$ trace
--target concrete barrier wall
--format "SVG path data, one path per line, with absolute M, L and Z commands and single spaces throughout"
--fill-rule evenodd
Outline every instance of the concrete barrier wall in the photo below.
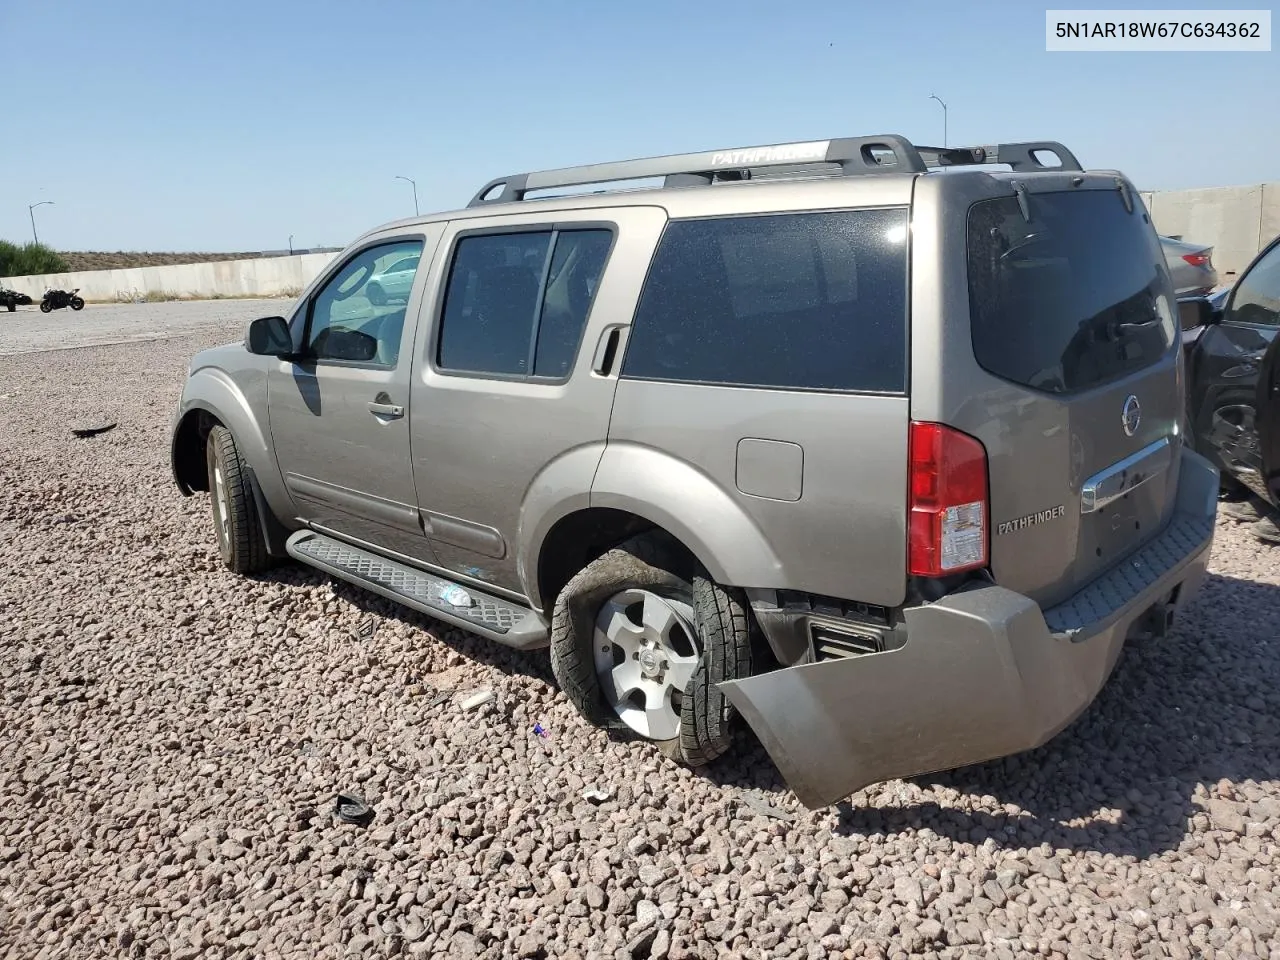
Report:
M 312 280 L 338 253 L 330 252 L 196 264 L 8 278 L 2 284 L 38 299 L 47 288 L 78 289 L 87 300 L 121 300 L 150 293 L 205 298 L 216 296 L 277 296 L 299 290 Z M 1262 247 L 1280 232 L 1280 181 L 1255 185 L 1141 193 L 1159 233 L 1214 246 L 1213 260 L 1223 283 L 1232 281 Z
M 5 287 L 25 293 L 38 300 L 49 287 L 67 290 L 78 288 L 85 300 L 125 300 L 150 294 L 168 294 L 191 298 L 277 296 L 298 291 L 309 283 L 338 253 L 311 254 L 166 266 L 158 266 L 6 278 L 2 282 Z
M 1248 265 L 1258 251 L 1280 232 L 1280 181 L 1262 184 L 1178 191 L 1144 192 L 1142 196 L 1158 232 L 1214 247 L 1213 260 L 1221 281 L 1228 282 Z

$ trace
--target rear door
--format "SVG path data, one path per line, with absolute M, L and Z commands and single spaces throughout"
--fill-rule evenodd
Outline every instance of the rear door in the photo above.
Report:
M 982 374 L 966 379 L 959 359 L 941 370 L 956 403 L 951 424 L 975 435 L 987 446 L 990 473 L 992 570 L 997 582 L 1049 606 L 1066 598 L 1159 532 L 1172 513 L 1178 472 L 1182 361 L 1172 286 L 1161 246 L 1135 190 L 1118 188 L 1115 178 L 1091 178 L 1082 186 L 1058 177 L 1016 187 L 1006 182 L 993 188 L 1005 194 L 965 204 L 964 235 L 968 294 L 969 364 L 975 359 Z
M 550 497 L 549 490 L 580 492 L 583 507 L 606 438 L 616 379 L 597 372 L 597 361 L 617 326 L 627 324 L 643 273 L 630 265 L 647 263 L 667 217 L 660 208 L 632 206 L 461 219 L 450 224 L 428 278 L 429 306 L 417 346 L 418 363 L 411 385 L 413 472 L 423 523 L 441 565 L 460 577 L 518 594 L 524 589 L 517 553 L 523 508 L 531 497 Z M 554 480 L 542 479 L 554 463 Z

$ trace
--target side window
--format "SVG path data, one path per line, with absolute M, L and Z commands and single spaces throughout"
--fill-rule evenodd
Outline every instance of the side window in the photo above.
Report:
M 437 365 L 443 370 L 490 375 L 561 379 L 569 374 L 612 241 L 612 232 L 601 228 L 466 236 L 457 243 L 446 289 L 437 354 Z
M 637 310 L 621 374 L 631 378 L 756 387 L 896 393 L 906 389 L 907 213 L 896 208 L 678 221 L 670 223 L 656 252 Z
M 1276 244 L 1239 282 L 1232 299 L 1228 320 L 1257 325 L 1280 326 L 1280 244 Z
M 398 360 L 406 309 L 423 246 L 421 240 L 405 240 L 374 246 L 361 251 L 346 262 L 312 298 L 305 348 L 307 353 L 318 361 L 352 360 L 368 342 L 363 340 L 353 346 L 353 339 L 342 334 L 362 334 L 374 341 L 372 358 L 366 362 L 394 368 Z

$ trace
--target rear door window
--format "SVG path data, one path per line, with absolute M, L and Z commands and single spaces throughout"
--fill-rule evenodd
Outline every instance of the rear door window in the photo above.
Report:
M 903 208 L 880 209 L 674 221 L 665 230 L 638 305 L 621 375 L 628 378 L 785 389 L 901 393 L 906 385 L 907 213 Z
M 445 296 L 437 359 L 440 370 L 515 378 L 568 378 L 614 238 L 609 229 L 569 229 L 467 236 L 458 241 Z
M 1158 362 L 1171 349 L 1176 334 L 1166 263 L 1153 230 L 1144 222 L 1140 205 L 1128 213 L 1118 191 L 1081 191 L 1028 195 L 1030 220 L 1025 219 L 1016 197 L 980 201 L 971 206 L 966 224 L 972 342 L 978 364 L 998 377 L 1048 393 L 1071 394 L 1111 382 Z

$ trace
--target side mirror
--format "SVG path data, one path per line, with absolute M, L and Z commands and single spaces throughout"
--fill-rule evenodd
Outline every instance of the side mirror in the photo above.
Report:
M 317 337 L 313 346 L 315 358 L 355 362 L 368 362 L 375 358 L 378 346 L 378 340 L 366 333 L 332 328 L 328 328 Z
M 1179 316 L 1181 329 L 1187 331 L 1198 329 L 1216 322 L 1217 314 L 1209 300 L 1204 297 L 1194 297 L 1183 299 L 1178 301 Z
M 287 358 L 293 356 L 294 351 L 287 321 L 281 316 L 269 316 L 253 320 L 249 325 L 246 337 L 246 348 L 251 354 Z

